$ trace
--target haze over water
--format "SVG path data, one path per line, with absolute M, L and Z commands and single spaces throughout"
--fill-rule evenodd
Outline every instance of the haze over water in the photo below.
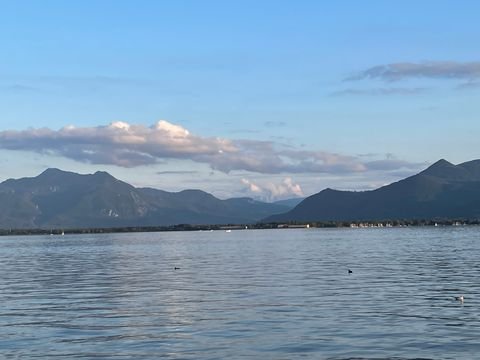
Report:
M 480 353 L 480 267 L 478 259 L 480 227 L 446 227 L 438 228 L 256 230 L 224 232 L 190 232 L 14 237 L 0 237 L 0 357 L 11 359 L 54 358 L 149 359 L 162 357 L 173 359 L 313 359 L 386 358 L 473 359 Z M 463 304 L 453 298 L 462 294 L 466 297 Z

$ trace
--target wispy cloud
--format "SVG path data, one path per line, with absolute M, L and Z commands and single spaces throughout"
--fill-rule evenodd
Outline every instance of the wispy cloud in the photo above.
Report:
M 185 170 L 187 171 L 159 171 L 155 173 L 158 175 L 191 175 L 198 174 L 198 171 L 191 171 Z
M 472 80 L 480 78 L 480 62 L 465 62 L 443 61 L 429 61 L 431 62 L 416 63 L 408 62 L 385 64 L 372 67 L 352 76 L 348 77 L 346 80 L 350 81 L 366 79 L 380 79 L 386 81 L 392 81 L 410 78 L 454 79 Z
M 257 134 L 261 132 L 259 130 L 249 129 L 233 129 L 228 132 L 231 134 Z
M 29 129 L 21 131 L 8 130 L 0 132 L 0 148 L 12 150 L 23 150 L 62 156 L 76 161 L 97 164 L 113 165 L 130 168 L 143 165 L 156 164 L 169 159 L 187 160 L 208 165 L 213 169 L 226 173 L 239 170 L 267 174 L 298 173 L 327 173 L 336 174 L 355 173 L 382 168 L 390 170 L 396 166 L 415 167 L 417 164 L 401 163 L 388 163 L 395 159 L 387 159 L 384 163 L 374 164 L 362 161 L 359 157 L 337 154 L 324 151 L 301 150 L 270 141 L 263 141 L 209 137 L 204 137 L 192 134 L 182 126 L 162 120 L 149 127 L 141 125 L 132 125 L 125 122 L 114 122 L 106 126 L 88 127 L 78 128 L 74 126 L 67 126 L 56 131 L 47 128 Z
M 106 91 L 110 91 L 114 89 L 152 87 L 155 83 L 149 80 L 131 78 L 127 78 L 115 76 L 105 76 L 99 75 L 97 76 L 43 76 L 16 78 L 12 79 L 0 77 L 0 92 L 23 93 L 32 92 L 41 93 L 55 91 L 69 92 L 81 91 L 79 92 Z
M 133 78 L 129 78 L 117 76 L 98 75 L 96 76 L 44 76 L 31 80 L 40 83 L 52 85 L 84 86 L 131 86 L 136 86 L 147 85 L 151 83 L 146 80 Z
M 418 163 L 413 166 L 412 167 L 412 163 L 394 158 L 389 159 L 380 160 L 376 160 L 370 161 L 365 163 L 365 166 L 370 170 L 390 171 L 394 171 L 402 168 L 404 172 L 404 169 L 415 170 L 426 167 L 429 164 L 423 163 Z
M 9 85 L 0 87 L 0 90 L 5 92 L 14 93 L 26 93 L 37 92 L 40 90 L 36 87 L 20 84 L 11 84 Z
M 425 88 L 384 88 L 362 89 L 349 88 L 345 89 L 331 93 L 331 96 L 390 96 L 399 95 L 403 96 L 414 95 L 424 93 L 429 89 Z
M 456 88 L 458 90 L 467 90 L 480 89 L 480 81 L 469 81 L 458 85 Z
M 267 127 L 283 127 L 287 124 L 283 121 L 267 121 L 263 124 Z

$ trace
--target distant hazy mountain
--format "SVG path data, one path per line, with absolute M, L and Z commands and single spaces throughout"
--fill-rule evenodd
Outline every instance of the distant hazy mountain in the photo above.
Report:
M 456 165 L 442 159 L 418 174 L 372 191 L 356 192 L 327 189 L 307 198 L 290 211 L 282 214 L 269 217 L 263 220 L 273 222 L 296 221 L 321 221 L 413 219 L 458 218 L 480 218 L 480 159 Z
M 246 198 L 222 200 L 200 190 L 187 190 L 176 193 L 147 188 L 136 188 L 111 176 L 105 172 L 97 172 L 92 175 L 81 175 L 56 169 L 48 169 L 37 177 L 14 180 L 10 179 L 0 184 L 0 228 L 40 228 L 61 227 L 66 228 L 142 226 L 156 226 L 180 224 L 207 224 L 252 223 L 271 215 L 289 210 L 289 206 L 265 203 Z
M 291 198 L 289 199 L 288 199 L 276 201 L 273 203 L 275 204 L 287 206 L 287 207 L 292 208 L 296 206 L 306 198 Z

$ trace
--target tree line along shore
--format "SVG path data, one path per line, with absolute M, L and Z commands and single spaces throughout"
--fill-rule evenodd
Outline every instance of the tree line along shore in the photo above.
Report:
M 236 224 L 218 225 L 202 225 L 182 224 L 167 226 L 112 227 L 110 228 L 67 228 L 57 227 L 49 229 L 0 229 L 0 236 L 19 235 L 51 235 L 84 234 L 123 233 L 148 232 L 191 231 L 220 231 L 237 230 L 260 229 L 287 229 L 310 228 L 386 228 L 416 226 L 429 226 L 434 227 L 457 226 L 465 226 L 480 225 L 480 219 L 437 219 L 433 220 L 421 219 L 415 219 L 411 220 L 364 221 L 335 221 L 268 223 L 244 224 L 240 225 Z

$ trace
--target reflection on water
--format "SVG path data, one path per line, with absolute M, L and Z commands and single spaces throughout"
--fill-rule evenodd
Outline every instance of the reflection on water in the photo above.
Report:
M 297 359 L 304 358 L 327 359 L 474 359 L 480 351 L 480 284 L 479 243 L 480 227 L 463 228 L 437 228 L 301 230 L 261 230 L 257 231 L 160 233 L 0 238 L 0 355 L 7 359 L 57 358 L 148 359 L 161 357 L 175 359 Z M 453 298 L 463 294 L 466 298 L 463 304 Z

